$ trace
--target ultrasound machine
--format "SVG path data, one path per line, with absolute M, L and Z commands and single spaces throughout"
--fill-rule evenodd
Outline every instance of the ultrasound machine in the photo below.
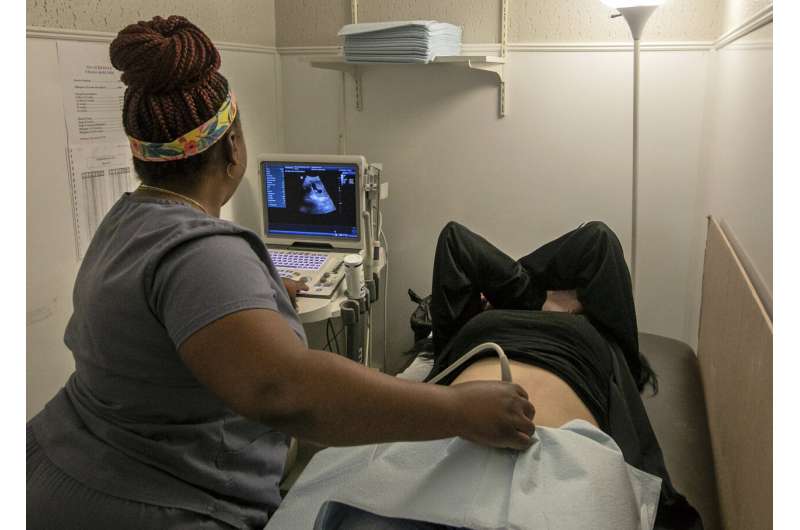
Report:
M 370 241 L 369 227 L 364 214 L 364 179 L 367 166 L 364 157 L 343 155 L 295 155 L 277 154 L 259 156 L 259 164 L 263 210 L 263 237 L 273 262 L 282 277 L 306 282 L 309 291 L 299 292 L 298 296 L 330 299 L 335 295 L 345 275 L 343 260 L 347 254 L 360 254 L 364 257 Z

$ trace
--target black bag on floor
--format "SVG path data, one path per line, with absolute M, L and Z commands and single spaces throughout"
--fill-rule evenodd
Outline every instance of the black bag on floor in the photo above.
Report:
M 418 304 L 410 318 L 410 325 L 414 333 L 414 339 L 415 343 L 428 337 L 432 330 L 432 323 L 430 311 L 431 294 L 423 298 L 416 294 L 413 290 L 409 289 L 408 292 L 411 301 Z

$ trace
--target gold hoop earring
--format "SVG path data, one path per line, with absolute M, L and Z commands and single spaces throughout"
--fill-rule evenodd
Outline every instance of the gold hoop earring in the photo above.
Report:
M 226 169 L 226 173 L 229 178 L 234 178 L 232 173 L 231 168 L 233 165 L 235 168 L 235 164 L 233 163 L 228 163 Z

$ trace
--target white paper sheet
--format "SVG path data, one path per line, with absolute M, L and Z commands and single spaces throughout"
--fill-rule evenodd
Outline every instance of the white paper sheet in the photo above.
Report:
M 127 144 L 102 144 L 70 146 L 68 150 L 75 233 L 78 259 L 82 259 L 96 230 L 106 213 L 122 194 L 134 188 L 130 150 Z
M 365 23 L 345 25 L 338 34 L 345 37 L 344 54 L 346 62 L 405 63 L 425 63 L 433 61 L 438 56 L 461 55 L 461 38 L 462 28 L 452 24 L 433 21 L 399 21 L 395 22 Z
M 134 186 L 132 159 L 122 123 L 122 109 L 125 86 L 120 80 L 120 73 L 109 63 L 108 44 L 58 41 L 58 52 L 67 139 L 67 153 L 77 257 L 82 259 L 98 225 L 109 209 L 124 192 L 132 190 Z

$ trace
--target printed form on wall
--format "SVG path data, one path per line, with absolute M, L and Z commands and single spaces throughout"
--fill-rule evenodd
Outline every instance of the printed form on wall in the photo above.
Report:
M 131 191 L 135 185 L 130 151 L 122 123 L 122 109 L 125 86 L 120 80 L 120 73 L 111 66 L 107 44 L 64 41 L 58 41 L 58 57 L 61 76 L 62 96 L 67 133 L 67 155 L 72 198 L 77 259 L 82 259 L 96 229 L 106 213 L 124 192 Z

